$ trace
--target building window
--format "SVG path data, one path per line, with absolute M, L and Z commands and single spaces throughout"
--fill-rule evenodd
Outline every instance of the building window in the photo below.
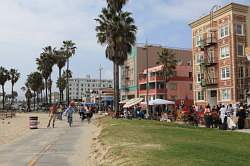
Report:
M 198 47 L 201 45 L 202 37 L 201 35 L 197 35 L 195 38 L 195 46 Z
M 204 55 L 202 54 L 197 54 L 196 59 L 196 63 L 199 64 L 204 62 Z
M 230 67 L 229 66 L 221 68 L 221 80 L 225 80 L 230 79 Z
M 203 101 L 204 99 L 204 91 L 197 91 L 196 96 L 198 101 Z
M 204 74 L 202 73 L 197 73 L 197 83 L 201 83 L 201 82 L 204 78 Z
M 237 55 L 240 56 L 244 56 L 244 51 L 245 47 L 244 49 L 244 44 L 240 43 L 238 43 L 237 46 Z
M 244 73 L 244 68 L 245 67 L 241 66 L 239 68 L 239 78 L 243 78 L 245 74 Z
M 244 25 L 242 24 L 236 24 L 236 34 L 239 35 L 244 35 Z
M 177 88 L 177 87 L 176 83 L 170 83 L 169 85 L 169 89 L 174 90 L 178 89 Z
M 229 36 L 229 26 L 227 25 L 223 26 L 222 26 L 219 31 L 219 35 L 221 39 L 222 38 Z
M 189 72 L 189 78 L 192 78 L 192 72 Z
M 220 57 L 224 59 L 225 58 L 229 57 L 230 55 L 229 46 L 223 46 L 225 47 L 221 47 L 220 50 Z
M 192 90 L 193 90 L 193 85 L 191 84 L 189 84 L 189 89 Z
M 221 89 L 221 100 L 223 101 L 232 99 L 231 98 L 231 89 Z

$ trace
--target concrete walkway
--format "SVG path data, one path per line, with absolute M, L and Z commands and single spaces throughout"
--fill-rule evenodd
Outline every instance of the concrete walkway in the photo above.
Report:
M 70 129 L 65 121 L 57 121 L 55 128 L 43 128 L 35 130 L 26 134 L 20 138 L 9 144 L 5 144 L 0 146 L 0 166 L 78 166 L 87 165 L 86 161 L 88 157 L 93 136 L 93 132 L 95 132 L 96 128 L 93 124 L 87 124 L 87 122 L 82 122 L 79 120 L 79 116 L 76 115 L 73 120 L 73 125 Z

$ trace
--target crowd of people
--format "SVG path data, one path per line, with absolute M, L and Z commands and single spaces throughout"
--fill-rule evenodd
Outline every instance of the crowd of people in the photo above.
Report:
M 245 126 L 245 120 L 249 112 L 249 106 L 241 104 L 237 104 L 233 105 L 231 104 L 225 105 L 221 104 L 211 107 L 209 104 L 205 107 L 194 105 L 190 107 L 183 105 L 175 106 L 171 106 L 171 107 L 163 105 L 149 108 L 149 118 L 162 121 L 181 121 L 193 125 L 197 126 L 199 125 L 203 125 L 208 128 L 217 128 L 225 130 L 229 129 L 233 130 L 238 128 L 239 129 L 243 129 L 250 126 Z M 146 109 L 137 104 L 138 105 L 133 106 L 129 108 L 124 108 L 120 111 L 120 115 L 119 117 L 127 119 L 137 118 L 142 119 L 146 117 Z
M 79 119 L 80 117 L 81 121 L 84 121 L 84 119 L 87 119 L 88 123 L 90 123 L 90 119 L 91 119 L 96 110 L 96 107 L 91 106 L 84 104 L 83 103 L 78 106 L 75 105 L 75 102 L 72 101 L 67 108 L 65 105 L 59 104 L 52 104 L 52 105 L 49 109 L 49 119 L 48 123 L 47 128 L 51 126 L 51 122 L 53 128 L 55 127 L 55 123 L 56 119 L 61 120 L 63 120 L 63 116 L 65 116 L 67 120 L 69 127 L 71 127 L 73 122 L 73 113 L 79 113 Z

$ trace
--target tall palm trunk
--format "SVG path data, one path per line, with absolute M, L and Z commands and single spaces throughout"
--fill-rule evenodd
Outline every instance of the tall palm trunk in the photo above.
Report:
M 115 64 L 113 61 L 113 81 L 114 79 L 113 86 L 113 90 L 114 88 L 113 95 L 113 109 L 114 111 L 116 107 L 115 103 L 116 99 L 116 88 L 115 90 L 116 84 L 115 78 L 116 76 L 115 75 L 116 71 L 115 73 L 116 67 L 115 69 Z
M 39 100 L 39 91 L 37 91 L 37 108 L 38 110 Z
M 59 101 L 61 104 L 62 100 L 62 92 L 59 87 Z M 59 80 L 61 80 L 61 68 L 59 68 Z
M 48 103 L 48 79 L 45 79 L 45 101 L 47 105 Z
M 34 110 L 32 111 L 35 111 L 36 98 L 35 94 L 36 94 L 34 90 L 33 102 L 35 103 L 33 103 L 34 107 Z
M 13 96 L 14 89 L 13 91 L 14 85 L 12 82 L 11 92 L 12 96 L 11 97 L 11 106 L 12 106 L 14 99 L 14 94 Z
M 52 89 L 52 84 L 51 80 L 52 82 L 51 78 L 51 74 L 50 76 L 50 80 L 49 93 L 49 103 L 52 104 L 52 95 L 51 97 Z
M 5 98 L 4 85 L 2 85 L 2 101 L 3 111 L 5 107 L 4 108 L 5 104 Z
M 31 105 L 30 102 L 30 98 L 28 96 L 27 100 L 27 104 L 28 110 L 29 113 L 31 111 L 30 106 Z
M 41 90 L 40 93 L 40 102 L 43 103 L 43 90 Z
M 67 81 L 66 92 L 66 97 L 67 103 L 69 106 L 69 74 L 68 76 L 69 72 L 68 74 L 69 68 L 69 57 L 67 60 L 67 71 L 66 75 L 67 79 L 66 77 Z
M 118 115 L 119 109 L 119 65 L 117 64 L 115 64 L 115 77 L 114 81 L 116 82 L 115 85 L 115 102 L 114 100 L 115 104 L 115 108 L 116 116 Z

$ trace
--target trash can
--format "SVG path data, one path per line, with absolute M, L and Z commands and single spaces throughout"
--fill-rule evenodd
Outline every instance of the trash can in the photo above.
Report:
M 38 129 L 38 117 L 36 116 L 31 116 L 33 117 L 29 117 L 29 125 L 30 129 Z

